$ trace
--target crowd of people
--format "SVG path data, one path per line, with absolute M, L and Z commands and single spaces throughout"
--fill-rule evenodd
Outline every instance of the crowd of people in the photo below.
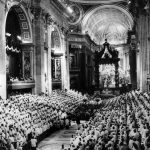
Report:
M 82 124 L 80 126 L 77 131 L 75 135 L 73 135 L 70 141 L 70 146 L 69 150 L 150 150 L 150 102 L 149 98 L 150 96 L 147 92 L 143 93 L 137 90 L 136 91 L 132 91 L 126 94 L 110 99 L 106 101 L 105 106 L 98 111 L 97 112 L 94 117 L 92 117 L 89 121 Z
M 53 91 L 51 95 L 50 96 L 40 95 L 41 96 L 35 95 L 27 94 L 11 96 L 10 98 L 6 100 L 0 99 L 0 147 L 4 146 L 8 146 L 9 149 L 14 150 L 22 150 L 25 144 L 29 142 L 30 141 L 35 147 L 36 139 L 36 138 L 46 131 L 52 128 L 53 129 L 58 129 L 62 128 L 66 125 L 66 121 L 69 123 L 66 118 L 67 118 L 67 113 L 74 110 L 77 106 L 78 104 L 82 102 L 85 97 L 85 96 L 78 92 L 71 90 L 66 91 L 62 91 L 56 90 L 58 91 Z
M 136 90 L 137 91 L 132 91 L 122 95 L 103 101 L 103 107 L 100 107 L 100 109 L 96 108 L 95 114 L 90 119 L 79 126 L 76 134 L 71 136 L 73 137 L 70 140 L 70 146 L 69 150 L 150 150 L 150 97 L 149 93 L 143 92 Z M 35 148 L 38 141 L 38 137 L 48 130 L 52 131 L 64 128 L 69 126 L 68 114 L 75 112 L 79 106 L 89 104 L 85 101 L 87 101 L 87 95 L 83 95 L 79 92 L 72 90 L 54 90 L 50 96 L 45 95 L 41 95 L 21 94 L 13 96 L 6 100 L 0 99 L 0 147 L 4 147 L 6 146 L 11 150 L 22 150 L 25 144 L 31 142 L 31 147 Z

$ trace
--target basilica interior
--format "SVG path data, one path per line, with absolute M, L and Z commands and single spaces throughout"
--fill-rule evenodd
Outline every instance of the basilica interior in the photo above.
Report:
M 49 136 L 51 132 L 70 127 L 74 133 L 73 137 L 70 136 L 71 141 L 66 149 L 61 142 L 61 150 L 120 150 L 124 149 L 137 150 L 150 150 L 150 124 L 150 0 L 0 0 L 0 66 L 0 150 L 36 150 L 48 150 L 49 147 L 45 148 L 40 142 L 44 139 Z M 71 128 L 74 119 L 77 123 L 76 130 Z M 80 119 L 84 122 L 81 126 Z M 57 150 L 56 147 L 52 149 Z

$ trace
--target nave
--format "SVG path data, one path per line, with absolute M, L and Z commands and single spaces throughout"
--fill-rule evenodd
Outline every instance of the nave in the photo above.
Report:
M 41 95 L 40 96 L 28 94 L 12 96 L 10 99 L 0 101 L 0 117 L 1 123 L 0 150 L 33 150 L 38 149 L 42 150 L 51 149 L 58 150 L 56 149 L 67 150 L 137 150 L 150 150 L 150 93 L 135 90 L 119 96 L 105 100 L 101 100 L 100 98 L 94 98 L 87 95 L 83 95 L 79 92 L 71 90 L 65 91 L 55 90 L 51 96 Z M 84 118 L 88 112 L 90 118 Z M 71 127 L 67 129 L 71 121 Z M 84 120 L 84 123 L 80 120 Z M 64 143 L 64 149 L 62 146 Z
M 27 150 L 46 149 L 46 145 L 49 145 L 48 149 L 52 149 L 79 150 L 150 150 L 150 48 L 150 0 L 0 0 L 0 101 L 0 150 Z M 68 124 L 75 121 L 79 127 L 73 125 L 69 129 L 65 129 Z M 70 132 L 74 133 L 72 138 Z M 80 120 L 85 122 L 80 124 Z M 65 143 L 64 147 L 60 148 Z M 57 142 L 57 145 L 53 144 Z
M 150 148 L 150 110 L 149 108 L 150 104 L 149 97 L 148 93 L 143 93 L 139 91 L 132 91 L 124 95 L 122 95 L 118 97 L 111 99 L 109 99 L 101 109 L 96 111 L 94 116 L 90 118 L 90 120 L 81 124 L 73 138 L 70 139 L 70 148 L 63 148 L 66 150 L 122 150 L 149 150 Z
M 73 134 L 74 135 L 75 135 L 77 128 L 77 126 L 75 122 L 72 122 L 71 127 L 70 125 L 69 129 L 64 128 L 64 129 L 54 132 L 54 133 L 46 138 L 38 144 L 38 148 L 36 149 L 41 150 L 60 150 L 63 144 L 64 146 L 64 148 L 67 149 L 70 147 L 70 140 Z

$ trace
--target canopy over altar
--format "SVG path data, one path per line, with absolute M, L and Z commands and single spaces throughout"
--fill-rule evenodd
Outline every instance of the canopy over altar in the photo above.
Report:
M 118 62 L 121 60 L 118 57 L 119 52 L 117 50 L 110 46 L 110 45 L 107 41 L 107 39 L 105 39 L 105 43 L 102 46 L 101 50 L 95 52 L 95 80 L 96 86 L 95 84 L 96 89 L 100 89 L 100 88 L 104 90 L 105 88 L 106 90 L 108 95 L 108 92 L 109 94 L 108 89 L 116 88 L 114 89 L 119 88 L 119 66 Z

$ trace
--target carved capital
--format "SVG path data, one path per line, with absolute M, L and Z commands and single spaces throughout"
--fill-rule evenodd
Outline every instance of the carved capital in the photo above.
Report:
M 38 20 L 41 15 L 42 11 L 43 10 L 39 7 L 33 7 L 33 6 L 30 8 L 35 20 Z
M 63 35 L 67 38 L 69 34 L 69 30 L 64 27 L 61 27 L 61 31 Z
M 6 0 L 5 7 L 6 11 L 8 11 L 12 6 L 13 5 L 13 1 L 7 0 Z M 1 0 L 1 2 L 2 2 L 2 1 Z
M 67 32 L 67 30 L 63 25 L 57 24 L 57 26 L 59 29 L 59 30 L 61 33 L 62 34 L 65 36 Z
M 40 7 L 33 7 L 33 5 L 30 9 L 32 14 L 33 14 L 35 20 L 42 19 L 43 19 L 44 22 L 46 22 L 46 16 L 47 14 L 45 10 Z

